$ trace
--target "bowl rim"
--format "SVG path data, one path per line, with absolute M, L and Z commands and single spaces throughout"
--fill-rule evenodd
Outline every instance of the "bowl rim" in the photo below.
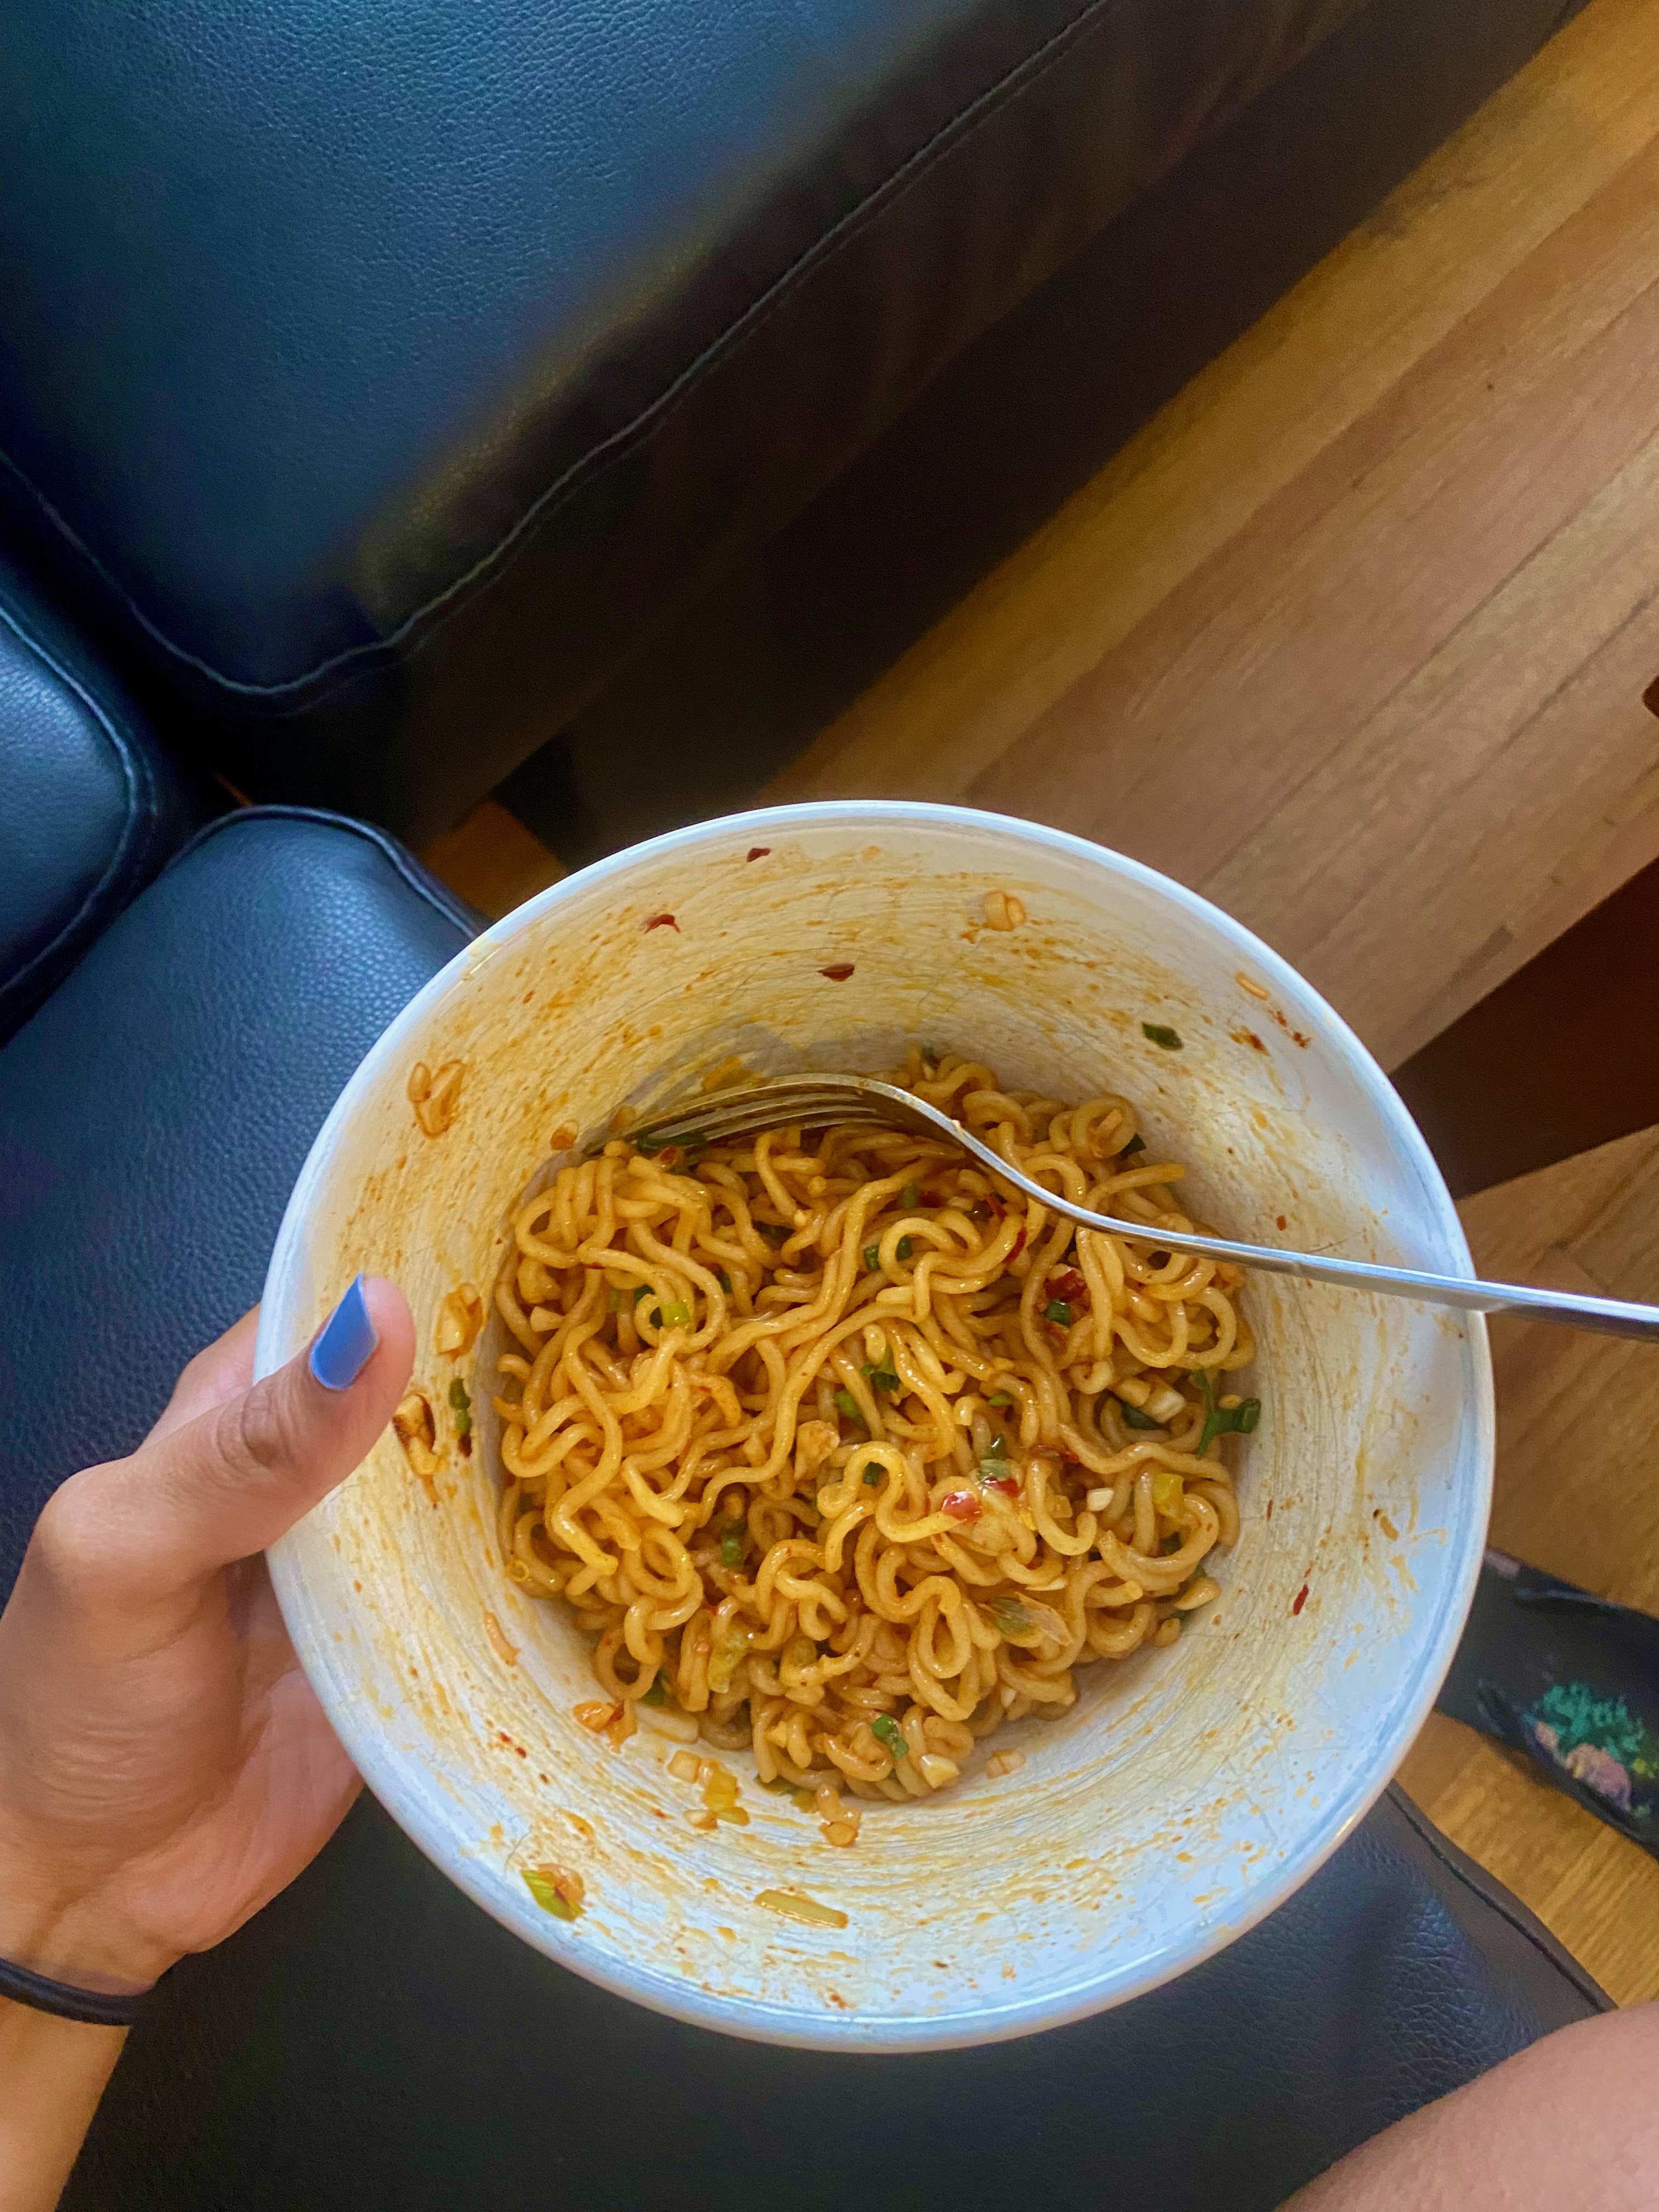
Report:
M 630 1959 L 595 1954 L 550 1918 L 546 1930 L 505 1911 L 475 1865 L 427 1826 L 419 1802 L 404 1786 L 404 1765 L 357 1698 L 337 1697 L 325 1672 L 306 1664 L 308 1638 L 298 1618 L 304 1601 L 295 1527 L 267 1553 L 273 1584 L 298 1656 L 330 1722 L 369 1789 L 422 1853 L 492 1918 L 550 1960 L 599 1987 L 667 2017 L 745 2040 L 808 2049 L 900 2052 L 974 2047 L 1065 2026 L 1144 1996 L 1206 1962 L 1278 1910 L 1322 1867 L 1382 1796 L 1434 1705 L 1473 1603 L 1492 1500 L 1497 1435 L 1492 1368 L 1485 1316 L 1459 1314 L 1469 1359 L 1478 1509 L 1458 1575 L 1447 1584 L 1413 1697 L 1401 1710 L 1383 1756 L 1322 1805 L 1290 1850 L 1243 1893 L 1237 1910 L 1166 1946 L 1144 1977 L 1124 1987 L 1096 1972 L 1038 1996 L 941 2016 L 837 2014 L 824 2019 L 749 1998 L 712 1996 L 690 1980 L 646 1979 Z M 396 1017 L 358 1062 L 314 1139 L 286 1206 L 268 1267 L 256 1343 L 255 1375 L 268 1375 L 288 1357 L 277 1328 L 314 1194 L 356 1105 L 453 988 L 559 905 L 651 860 L 708 845 L 814 830 L 928 826 L 979 830 L 1042 852 L 1055 852 L 1127 879 L 1185 909 L 1314 1017 L 1389 1128 L 1402 1165 L 1413 1169 L 1425 1219 L 1440 1230 L 1456 1263 L 1473 1279 L 1474 1264 L 1450 1194 L 1425 1139 L 1367 1045 L 1306 978 L 1247 927 L 1187 886 L 1115 849 L 1036 821 L 938 802 L 852 799 L 799 802 L 720 815 L 634 844 L 566 876 L 499 919 L 456 953 Z

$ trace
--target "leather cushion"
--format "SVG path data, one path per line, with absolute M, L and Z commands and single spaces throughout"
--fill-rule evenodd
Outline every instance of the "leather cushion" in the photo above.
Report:
M 222 1948 L 174 1970 L 129 2045 L 64 2203 L 64 2212 L 359 2212 L 362 2209 L 606 2212 L 949 2212 L 1036 2204 L 1063 2212 L 1131 2205 L 1160 2212 L 1265 2212 L 1357 2142 L 1606 2001 L 1524 1911 L 1391 1791 L 1338 1854 L 1271 1919 L 1190 1975 L 1121 2009 L 1040 2036 L 958 2053 L 875 2060 L 744 2045 L 645 2013 L 541 1960 L 463 1898 L 368 1799 L 302 1880 Z
M 459 7 L 223 0 L 12 0 L 0 41 L 0 445 L 15 501 L 195 702 L 222 765 L 255 795 L 336 798 L 423 838 L 539 744 L 674 592 L 794 512 L 964 343 L 1053 270 L 1206 131 L 1320 41 L 1360 0 L 482 0 Z
M 114 679 L 82 646 L 11 561 L 0 553 L 0 1041 L 17 1029 L 108 921 L 148 881 L 199 817 L 199 810 Z
M 132 1449 L 153 1422 L 185 1360 L 257 1300 L 282 1212 L 313 1138 L 363 1053 L 415 992 L 469 939 L 477 920 L 382 832 L 295 809 L 234 813 L 210 826 L 94 944 L 81 964 L 0 1054 L 0 1273 L 15 1287 L 0 1346 L 0 1601 L 9 1589 L 35 1515 L 54 1486 L 76 1468 Z

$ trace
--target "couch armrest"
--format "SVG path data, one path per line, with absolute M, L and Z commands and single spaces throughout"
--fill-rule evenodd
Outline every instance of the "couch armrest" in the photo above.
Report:
M 0 783 L 6 798 L 0 817 L 0 1040 L 11 1034 L 34 1011 L 112 918 L 139 891 L 206 813 L 111 677 L 9 558 L 0 553 Z

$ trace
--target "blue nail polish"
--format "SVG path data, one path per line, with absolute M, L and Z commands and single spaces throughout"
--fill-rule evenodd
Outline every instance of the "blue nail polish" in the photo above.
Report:
M 363 1278 L 360 1273 L 344 1293 L 313 1343 L 309 1358 L 309 1370 L 317 1382 L 331 1391 L 343 1391 L 354 1382 L 378 1346 L 379 1337 L 370 1317 L 363 1290 Z

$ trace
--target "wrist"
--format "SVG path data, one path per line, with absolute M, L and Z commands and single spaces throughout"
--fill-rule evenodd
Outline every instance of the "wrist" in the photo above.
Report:
M 156 1942 L 94 1893 L 76 1894 L 51 1882 L 19 1856 L 0 1846 L 0 1958 L 29 1972 L 88 1993 L 123 1996 L 140 1994 L 150 1988 L 179 1956 Z

